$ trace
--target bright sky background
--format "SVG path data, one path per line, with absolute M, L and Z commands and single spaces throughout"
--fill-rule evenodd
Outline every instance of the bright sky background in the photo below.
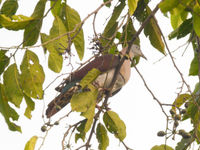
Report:
M 149 150 L 155 145 L 160 145 L 164 143 L 164 138 L 157 137 L 157 132 L 161 130 L 165 130 L 166 123 L 166 119 L 161 110 L 158 104 L 154 101 L 152 97 L 146 89 L 141 79 L 133 67 L 132 69 L 132 75 L 130 80 L 124 88 L 115 96 L 109 99 L 110 105 L 113 111 L 117 112 L 122 120 L 126 123 L 127 131 L 127 135 L 125 142 L 129 147 L 135 150 Z M 148 60 L 141 59 L 139 65 L 137 66 L 145 79 L 148 85 L 158 99 L 163 103 L 172 103 L 176 97 L 178 90 L 177 88 L 181 86 L 181 78 L 173 66 L 171 61 L 168 56 L 156 63 L 154 63 L 164 56 L 149 45 L 149 40 L 142 34 L 140 35 L 141 43 L 141 49 Z M 16 123 L 21 126 L 23 133 L 13 132 L 9 131 L 3 117 L 0 114 L 0 120 L 1 124 L 0 131 L 0 149 L 13 150 L 20 150 L 24 149 L 25 143 L 33 136 L 44 136 L 40 129 L 43 124 L 42 118 L 41 118 L 43 107 L 43 101 L 39 100 L 35 100 L 36 104 L 36 108 L 32 114 L 32 119 L 30 120 L 24 117 L 20 117 L 19 122 Z M 76 113 L 69 118 L 63 120 L 59 126 L 53 128 L 50 132 L 41 150 L 57 150 L 61 149 L 61 142 L 64 133 L 67 129 L 67 123 L 80 119 Z M 193 51 L 190 46 L 183 55 L 184 47 L 173 53 L 175 60 L 181 72 L 183 72 L 186 81 L 190 84 L 192 89 L 197 81 L 197 78 L 193 77 L 188 77 L 188 74 L 190 63 L 193 57 Z M 78 11 L 82 19 L 97 8 L 101 4 L 103 0 L 68 0 L 69 5 Z M 22 31 L 15 32 L 2 29 L 0 29 L 0 47 L 5 46 L 16 46 L 21 43 L 23 35 Z M 86 52 L 84 60 L 88 59 L 90 55 L 88 43 L 93 35 L 91 22 L 93 18 L 91 18 L 83 25 L 86 44 Z M 32 1 L 20 0 L 19 5 L 20 7 L 17 14 L 22 14 L 30 16 L 37 2 L 38 1 Z M 96 20 L 96 28 L 98 33 L 102 32 L 105 21 L 105 18 L 109 17 L 109 9 L 105 8 L 98 13 Z M 155 16 L 159 19 L 159 24 L 163 30 L 165 37 L 172 31 L 172 29 L 169 23 L 169 19 L 165 18 L 160 12 Z M 46 91 L 44 99 L 47 105 L 57 94 L 54 89 L 65 76 L 63 76 Z M 109 133 L 110 141 L 110 145 L 107 150 L 120 150 L 124 149 L 123 145 Z M 44 19 L 42 31 L 48 34 L 52 23 L 52 17 L 50 13 L 48 17 Z M 42 48 L 37 48 L 32 50 L 40 55 L 40 63 L 47 67 L 47 55 L 44 57 Z M 45 87 L 58 75 L 46 69 L 46 78 L 44 86 Z M 180 41 L 169 41 L 168 44 L 171 51 L 184 44 L 187 39 Z M 69 106 L 53 117 L 52 120 L 56 120 L 67 112 L 69 112 Z M 26 106 L 25 102 L 23 102 L 18 113 L 23 114 Z M 96 138 L 94 137 L 92 148 L 97 149 Z M 169 145 L 174 146 L 175 142 L 169 140 Z M 66 64 L 63 68 L 63 72 L 67 72 L 67 67 Z M 38 139 L 37 148 L 41 143 L 41 139 Z M 180 140 L 180 136 L 176 136 L 177 143 Z M 160 1 L 152 1 L 155 3 L 150 6 L 156 6 L 154 5 Z M 76 51 L 72 51 L 75 55 Z M 190 130 L 189 125 L 187 131 Z M 20 60 L 20 55 L 18 57 Z

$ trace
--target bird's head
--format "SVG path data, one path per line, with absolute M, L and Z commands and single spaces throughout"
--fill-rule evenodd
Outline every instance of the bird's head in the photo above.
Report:
M 143 57 L 145 59 L 147 59 L 142 52 L 139 46 L 134 44 L 132 44 L 129 54 L 129 55 L 131 59 L 134 57 L 138 57 L 136 56 Z

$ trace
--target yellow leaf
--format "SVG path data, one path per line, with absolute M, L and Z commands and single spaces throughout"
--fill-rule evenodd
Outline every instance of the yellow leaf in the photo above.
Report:
M 162 53 L 165 54 L 164 43 L 162 39 L 160 30 L 157 25 L 156 20 L 155 18 L 152 18 L 146 26 L 145 25 L 144 32 L 147 37 L 149 37 L 149 39 L 153 47 L 154 47 Z M 148 6 L 147 9 L 148 14 L 152 13 L 151 12 L 151 10 Z
M 163 0 L 159 5 L 159 7 L 163 13 L 167 13 L 165 12 L 170 11 L 174 8 L 179 4 L 179 0 Z
M 43 97 L 43 88 L 42 88 L 45 77 L 44 70 L 43 72 L 43 67 L 39 64 L 39 60 L 36 54 L 29 50 L 26 50 L 23 60 L 20 66 L 21 73 L 20 78 L 21 87 L 23 90 L 23 91 L 27 96 L 32 97 L 38 99 L 42 99 Z
M 121 141 L 123 141 L 126 136 L 126 127 L 125 123 L 121 120 L 117 113 L 116 113 L 112 111 L 106 111 L 108 112 L 104 113 L 103 120 L 105 125 L 109 132 L 113 133 L 117 139 L 118 138 Z
M 176 107 L 180 107 L 183 103 L 184 105 L 184 102 L 188 100 L 191 96 L 192 95 L 186 94 L 180 94 L 175 100 L 173 103 L 174 106 L 175 105 Z M 172 109 L 175 109 L 175 107 L 173 106 Z
M 0 82 L 0 112 L 3 116 L 8 126 L 11 131 L 17 131 L 22 132 L 21 129 L 21 127 L 17 125 L 13 122 L 12 123 L 12 119 L 13 121 L 17 121 L 19 117 L 19 116 L 15 110 L 9 105 L 7 95 L 6 96 L 4 85 L 3 86 Z
M 128 4 L 130 16 L 131 14 L 132 16 L 135 11 L 137 7 L 138 0 L 128 0 Z
M 5 91 L 7 95 L 9 101 L 13 103 L 15 106 L 19 108 L 22 101 L 23 95 L 21 87 L 19 80 L 19 73 L 17 67 L 17 65 L 15 64 L 11 64 L 13 65 L 10 65 L 4 73 L 3 77 L 4 79 Z
M 106 150 L 107 146 L 108 148 L 109 143 L 109 139 L 107 133 L 107 131 L 104 126 L 100 123 L 99 123 L 96 130 L 96 136 L 99 143 L 99 148 L 98 146 L 99 150 Z
M 84 55 L 84 34 L 82 28 L 79 27 L 81 27 L 81 19 L 79 13 L 74 9 L 67 5 L 65 5 L 65 18 L 66 16 L 65 22 L 67 29 L 67 31 L 74 31 L 75 27 L 76 29 L 74 33 L 69 36 L 73 37 L 78 31 L 80 32 L 74 37 L 73 42 L 80 60 L 82 60 Z M 78 30 L 80 29 L 80 31 Z
M 90 110 L 91 106 L 93 106 L 94 102 L 96 102 L 97 97 L 98 93 L 98 90 L 93 87 L 92 86 L 92 85 L 89 86 L 90 90 L 91 91 L 81 92 L 77 93 L 72 96 L 71 102 L 71 106 L 72 110 L 79 112 L 87 112 L 89 110 Z M 89 113 L 91 111 L 88 112 Z
M 197 4 L 196 4 L 193 9 L 194 13 L 193 11 L 193 27 L 197 35 L 200 37 L 200 6 Z
M 24 29 L 33 19 L 32 17 L 28 17 L 21 15 L 14 15 L 10 18 L 4 15 L 5 14 L 0 14 L 0 24 L 5 28 L 9 30 L 16 30 L 14 31 Z
M 98 69 L 94 68 L 88 72 L 80 82 L 81 87 L 84 88 L 95 80 L 100 73 L 101 73 Z
M 24 150 L 34 150 L 35 149 L 35 145 L 37 141 L 38 137 L 36 136 L 34 136 L 26 143 L 25 148 Z

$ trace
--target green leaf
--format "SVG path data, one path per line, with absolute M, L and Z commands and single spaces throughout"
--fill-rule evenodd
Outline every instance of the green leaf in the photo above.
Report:
M 121 13 L 125 6 L 125 2 L 124 1 L 120 1 L 122 2 L 117 6 L 114 8 L 112 15 L 105 28 L 103 32 L 103 35 L 102 36 L 106 38 L 110 38 L 114 34 L 116 30 L 115 30 L 116 28 L 117 20 L 119 17 Z
M 50 36 L 47 35 L 43 33 L 41 33 L 41 38 L 43 46 L 44 52 L 46 52 L 46 48 L 49 52 L 48 63 L 48 67 L 53 71 L 57 73 L 59 73 L 61 71 L 63 62 L 63 58 L 60 52 L 59 53 L 59 48 L 58 45 L 60 44 L 56 42 L 58 41 L 53 40 L 55 41 L 50 41 Z M 45 44 L 46 43 L 48 44 Z
M 138 0 L 128 0 L 129 14 L 132 16 L 136 9 L 137 8 Z
M 177 107 L 179 107 L 183 104 L 189 99 L 191 98 L 191 95 L 189 94 L 180 94 L 175 100 L 173 103 L 173 105 L 175 105 Z M 175 109 L 175 107 L 174 106 L 171 108 Z
M 74 45 L 76 49 L 76 51 L 78 55 L 80 60 L 82 60 L 82 59 L 84 55 L 84 36 L 82 28 L 82 25 L 80 23 L 81 21 L 79 13 L 74 9 L 67 5 L 63 6 L 65 7 L 65 18 L 66 16 L 65 24 L 68 32 L 71 31 L 74 31 L 72 34 L 70 35 L 71 37 L 75 36 L 73 40 Z M 75 31 L 74 30 L 76 27 L 76 30 Z M 76 33 L 79 32 L 78 34 Z
M 83 92 L 77 93 L 76 93 L 72 96 L 71 103 L 71 107 L 73 111 L 82 112 L 86 112 L 96 101 L 98 93 L 98 90 L 91 85 L 89 86 L 90 90 L 90 91 Z
M 168 36 L 169 40 L 173 39 L 173 38 L 177 37 L 178 33 L 178 29 L 180 28 L 178 28 L 176 29 L 169 34 Z
M 192 102 L 190 101 L 189 105 L 187 109 L 187 111 L 184 115 L 182 120 L 185 120 L 189 118 L 191 119 L 194 124 L 195 121 L 195 116 L 198 116 L 195 114 L 198 114 L 198 109 L 196 105 Z
M 80 133 L 76 133 L 75 136 L 75 142 L 78 143 L 76 142 L 80 139 L 82 139 L 84 142 L 86 133 L 85 130 L 85 125 L 87 121 L 87 119 L 86 119 L 85 120 L 84 119 L 78 127 L 77 126 L 77 131 Z
M 200 6 L 200 0 L 197 0 L 197 2 Z
M 85 133 L 88 132 L 91 127 L 92 123 L 93 123 L 93 119 L 95 114 L 95 111 L 96 101 L 93 101 L 93 102 L 89 107 L 87 110 L 87 111 L 81 113 L 81 116 L 84 116 L 87 120 L 86 125 L 85 123 L 84 131 Z
M 112 53 L 110 49 L 112 49 L 112 44 L 116 35 L 114 34 L 117 34 L 117 30 L 118 24 L 117 20 L 119 17 L 126 4 L 125 5 L 125 1 L 120 1 L 120 4 L 115 7 L 113 11 L 112 15 L 105 28 L 103 32 L 102 37 L 100 40 L 101 45 L 104 49 L 104 52 L 108 52 L 108 50 L 111 54 Z M 113 39 L 110 39 L 111 38 Z
M 51 10 L 51 11 L 54 16 L 54 17 L 59 15 L 60 13 L 61 8 L 62 4 L 61 6 L 61 0 L 57 0 L 55 1 L 51 1 L 51 5 L 50 5 L 52 9 Z
M 0 76 L 4 71 L 7 66 L 8 66 L 9 62 L 10 59 L 5 55 L 7 51 L 8 50 L 0 50 Z
M 174 29 L 175 29 L 181 25 L 183 21 L 187 18 L 188 12 L 184 11 L 185 7 L 181 6 L 183 5 L 178 5 L 176 9 L 175 7 L 170 13 L 171 15 L 170 20 L 171 18 L 171 24 L 173 28 Z
M 185 20 L 180 26 L 178 29 L 177 39 L 179 39 L 186 36 L 187 35 L 192 32 L 193 25 L 192 24 L 192 18 Z
M 126 136 L 126 127 L 123 121 L 119 118 L 118 114 L 112 111 L 108 111 L 104 113 L 103 118 L 104 123 L 109 132 L 113 133 L 117 139 L 118 138 L 121 141 L 123 141 Z
M 43 33 L 41 33 L 41 36 L 43 47 L 44 48 L 48 50 L 50 54 L 49 53 L 48 63 L 48 67 L 53 71 L 57 73 L 61 72 L 63 61 L 62 53 L 64 53 L 65 52 L 67 47 L 68 47 L 68 40 L 67 36 L 63 36 L 63 33 L 66 33 L 65 25 L 63 23 L 61 19 L 57 16 L 56 16 L 54 20 L 52 28 L 50 30 L 50 34 L 49 36 Z M 55 39 L 56 38 L 58 39 Z
M 195 31 L 195 32 L 200 38 L 200 6 L 197 4 L 196 4 L 193 9 L 194 13 L 193 11 L 193 27 Z
M 52 52 L 49 54 L 48 63 L 48 67 L 53 71 L 57 73 L 59 73 L 61 71 L 63 62 L 63 58 L 62 55 L 61 55 L 56 52 Z
M 84 131 L 86 134 L 90 130 L 91 127 L 93 122 L 93 118 L 89 118 L 89 119 L 88 118 L 84 128 Z M 93 107 L 94 109 L 93 109 L 93 112 L 94 112 L 95 109 L 95 105 L 93 105 L 94 107 Z M 90 107 L 91 109 L 92 107 Z M 95 114 L 95 113 L 92 113 Z M 85 112 L 84 112 L 85 113 Z M 94 116 L 94 115 L 93 116 Z
M 45 45 L 42 44 L 46 44 L 44 43 L 47 42 L 49 38 L 49 36 L 48 35 L 44 33 L 40 33 L 41 40 L 42 46 L 42 48 L 43 48 L 45 55 L 47 51 L 47 47 L 46 49 Z
M 195 88 L 193 92 L 194 95 L 195 93 L 198 97 L 198 91 L 199 93 L 200 86 L 199 81 L 197 84 L 196 82 Z
M 84 88 L 95 80 L 100 73 L 101 73 L 98 69 L 94 68 L 88 72 L 80 82 L 81 87 Z
M 123 43 L 123 47 L 127 46 L 128 41 L 130 41 L 135 33 L 136 33 L 136 31 L 133 25 L 132 19 L 130 17 L 127 24 L 123 26 L 122 38 L 119 40 Z M 140 45 L 140 38 L 139 40 L 138 36 L 134 42 L 134 44 L 139 45 Z
M 101 150 L 106 150 L 109 144 L 109 139 L 107 133 L 107 131 L 104 126 L 100 123 L 97 125 L 96 133 L 96 137 L 99 143 L 98 149 Z
M 187 149 L 194 140 L 194 138 L 190 138 L 184 139 L 183 137 L 179 143 L 178 141 L 176 148 L 175 146 L 175 150 L 187 150 Z
M 45 7 L 47 0 L 39 0 L 35 7 L 35 8 L 31 16 L 32 17 L 36 19 L 41 19 L 43 17 L 44 13 Z
M 23 93 L 20 86 L 19 77 L 19 71 L 18 73 L 17 65 L 15 64 L 11 64 L 13 65 L 10 65 L 4 73 L 3 78 L 4 80 L 5 92 L 7 96 L 9 101 L 12 102 L 15 106 L 19 108 L 22 101 L 23 95 Z
M 21 15 L 14 15 L 10 17 L 5 16 L 4 14 L 0 14 L 0 22 L 1 26 L 2 26 L 7 29 L 9 30 L 13 30 L 17 31 L 18 30 L 25 29 L 25 28 L 33 19 L 32 17 L 28 17 Z
M 84 130 L 83 130 L 85 133 L 88 132 L 91 127 L 95 113 L 96 100 L 98 95 L 98 91 L 93 85 L 89 84 L 88 87 L 90 91 L 88 92 L 91 92 L 87 94 L 91 96 L 87 96 L 89 97 L 81 101 L 86 101 L 86 102 L 83 107 L 86 107 L 84 108 L 83 108 L 79 106 L 78 107 L 79 111 L 83 112 L 81 114 L 81 116 L 84 116 L 87 120 L 85 124 L 84 125 Z M 86 110 L 81 110 L 84 109 Z M 82 93 L 84 93 L 83 91 Z M 84 94 L 83 96 L 85 96 Z M 73 103 L 74 105 L 74 102 Z
M 86 133 L 84 132 L 80 132 L 82 133 L 76 133 L 75 136 L 75 142 L 76 144 L 78 140 L 81 139 L 82 139 L 83 143 L 85 141 L 85 137 Z
M 135 17 L 136 17 L 137 20 L 142 23 L 148 16 L 146 8 L 150 0 L 139 0 L 137 5 L 138 5 L 133 15 Z
M 151 150 L 173 150 L 173 148 L 167 145 L 163 145 L 165 144 L 159 146 L 157 145 L 151 148 Z
M 198 64 L 198 60 L 196 52 L 195 51 L 195 55 L 190 65 L 189 74 L 191 76 L 199 75 L 198 74 L 199 67 Z
M 24 33 L 23 44 L 24 48 L 26 46 L 31 46 L 35 44 L 37 42 L 39 35 L 42 24 L 42 19 L 40 20 L 41 19 L 38 19 L 34 20 L 30 21 L 30 22 L 25 28 Z
M 0 14 L 4 14 L 4 15 L 9 17 L 15 14 L 18 8 L 18 1 L 16 0 L 6 0 L 3 4 L 2 8 L 1 6 Z
M 111 3 L 106 4 L 107 7 L 110 7 L 111 5 Z M 104 3 L 110 0 L 103 0 L 104 2 Z
M 15 121 L 18 120 L 19 116 L 15 110 L 9 106 L 8 102 L 8 98 L 6 96 L 4 87 L 1 83 L 0 86 L 0 111 L 4 118 L 8 126 L 11 131 L 17 131 L 21 132 L 21 130 L 20 126 L 19 126 L 14 123 L 10 121 L 10 118 Z
M 52 44 L 54 48 L 54 51 L 56 51 L 61 54 L 62 53 L 64 53 L 65 52 L 67 47 L 68 47 L 68 40 L 67 36 L 63 36 L 63 33 L 66 33 L 66 29 L 64 24 L 62 20 L 57 16 L 56 16 L 54 20 L 52 28 L 50 30 L 50 35 L 49 37 L 50 39 L 59 38 L 54 40 L 53 41 L 50 45 Z M 47 50 L 48 48 L 48 43 L 47 45 Z M 50 50 L 49 50 L 50 52 L 52 51 Z
M 42 87 L 45 77 L 45 75 L 42 67 L 39 63 L 39 60 L 36 54 L 29 50 L 26 50 L 23 60 L 20 66 L 21 72 L 20 80 L 23 91 L 27 96 L 39 99 L 42 99 L 43 97 L 43 91 Z
M 166 0 L 162 1 L 159 5 L 159 7 L 163 13 L 167 13 L 167 12 L 172 10 L 174 8 L 179 4 L 179 0 Z
M 24 94 L 25 101 L 27 106 L 24 114 L 27 118 L 31 119 L 32 117 L 31 113 L 35 108 L 35 104 L 32 99 Z
M 154 47 L 162 53 L 165 54 L 164 45 L 161 35 L 160 29 L 159 28 L 156 22 L 156 19 L 154 18 L 152 18 L 146 26 L 145 25 L 144 32 L 147 37 L 149 37 L 149 39 L 153 47 Z M 152 13 L 151 12 L 150 8 L 148 6 L 147 9 L 148 14 Z
M 34 150 L 35 148 L 36 143 L 38 138 L 37 136 L 35 136 L 31 137 L 31 138 L 26 144 L 24 150 Z
M 35 44 L 37 42 L 39 35 L 42 24 L 43 18 L 46 2 L 48 0 L 40 0 L 37 4 L 32 15 L 30 16 L 36 20 L 30 21 L 30 22 L 26 27 L 24 33 L 23 46 L 31 46 Z

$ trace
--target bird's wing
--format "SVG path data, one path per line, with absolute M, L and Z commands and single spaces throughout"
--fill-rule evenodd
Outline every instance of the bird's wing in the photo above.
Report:
M 108 55 L 105 55 L 97 57 L 92 61 L 88 63 L 80 69 L 74 72 L 62 83 L 57 87 L 56 88 L 57 91 L 61 92 L 64 87 L 68 84 L 75 81 L 80 81 L 88 72 L 94 68 L 98 69 L 101 73 L 107 72 L 109 70 L 116 67 L 119 63 L 120 61 L 120 57 L 115 55 L 110 54 L 106 54 Z

